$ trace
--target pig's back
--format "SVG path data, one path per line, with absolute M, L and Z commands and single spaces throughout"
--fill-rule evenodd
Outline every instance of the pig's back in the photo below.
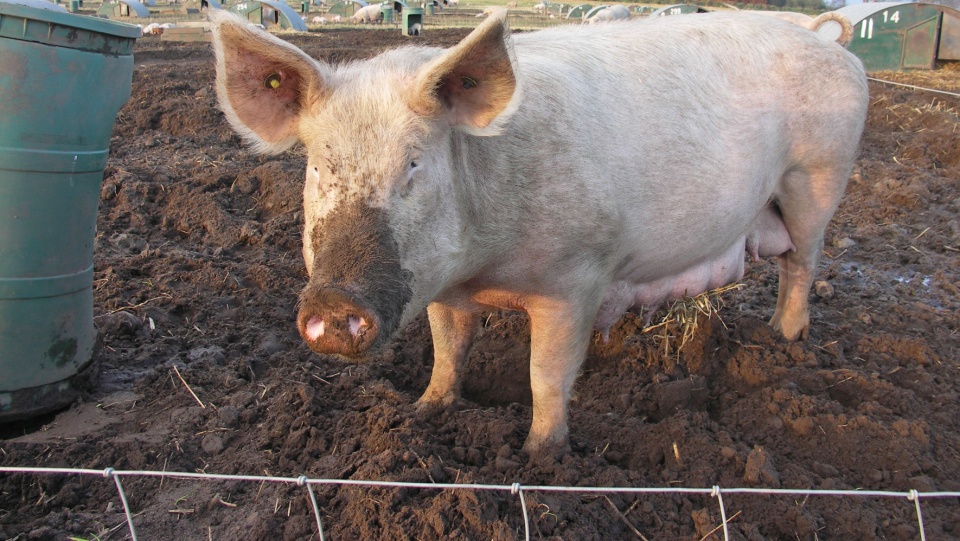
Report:
M 727 250 L 732 239 L 744 234 L 759 211 L 771 200 L 784 172 L 809 156 L 849 146 L 844 140 L 859 134 L 866 104 L 866 84 L 860 61 L 841 47 L 787 22 L 742 14 L 702 14 L 598 25 L 562 27 L 514 37 L 524 99 L 504 139 L 497 143 L 514 164 L 527 164 L 516 169 L 540 200 L 532 207 L 549 209 L 550 214 L 582 215 L 591 208 L 594 216 L 617 217 L 621 249 L 641 259 L 660 259 L 663 268 L 684 268 L 691 260 Z M 584 219 L 584 228 L 598 222 Z

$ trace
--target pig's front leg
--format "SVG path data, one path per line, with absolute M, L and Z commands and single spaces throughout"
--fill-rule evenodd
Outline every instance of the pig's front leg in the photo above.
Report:
M 533 405 L 533 416 L 531 428 L 523 449 L 532 455 L 566 451 L 568 446 L 567 408 L 580 367 L 586 355 L 592 334 L 592 325 L 598 308 L 594 305 L 585 306 L 581 303 L 568 300 L 546 299 L 540 298 L 528 305 L 528 311 L 531 321 L 531 361 L 530 370 Z
M 430 383 L 418 402 L 420 409 L 450 406 L 459 398 L 461 388 L 463 368 L 475 336 L 479 319 L 477 312 L 465 310 L 438 303 L 431 303 L 428 307 L 428 315 L 434 347 L 434 364 Z

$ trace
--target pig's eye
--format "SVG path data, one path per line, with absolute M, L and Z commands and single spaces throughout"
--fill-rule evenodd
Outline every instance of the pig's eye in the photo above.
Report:
M 408 177 L 407 179 L 409 183 L 413 178 L 414 174 L 419 170 L 420 166 L 420 162 L 416 160 L 411 160 L 409 164 L 408 171 Z
M 407 176 L 406 181 L 400 189 L 400 195 L 406 198 L 413 186 L 415 176 L 420 168 L 420 162 L 417 160 L 412 160 L 408 163 Z

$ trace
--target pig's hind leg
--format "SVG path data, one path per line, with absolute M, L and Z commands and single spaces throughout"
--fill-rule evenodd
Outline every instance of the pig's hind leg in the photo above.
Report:
M 808 298 L 823 246 L 823 240 L 826 226 L 836 210 L 845 189 L 849 168 L 823 167 L 814 171 L 794 170 L 787 173 L 784 177 L 776 197 L 784 224 L 796 249 L 779 254 L 779 285 L 777 306 L 770 324 L 789 340 L 806 338 L 809 326 Z
M 424 393 L 418 401 L 418 406 L 423 410 L 449 407 L 459 398 L 461 388 L 463 368 L 477 331 L 479 316 L 477 312 L 459 309 L 441 303 L 431 303 L 427 308 L 434 348 L 434 364 L 430 382 Z

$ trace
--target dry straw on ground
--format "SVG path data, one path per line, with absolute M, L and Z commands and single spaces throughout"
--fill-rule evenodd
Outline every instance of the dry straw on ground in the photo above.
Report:
M 698 330 L 701 317 L 711 318 L 715 315 L 723 323 L 718 312 L 724 305 L 722 296 L 729 291 L 742 289 L 743 284 L 737 283 L 725 286 L 691 297 L 684 297 L 673 302 L 657 324 L 648 326 L 643 329 L 644 333 L 661 330 L 656 336 L 663 344 L 665 356 L 674 353 L 679 354 L 688 341 Z

